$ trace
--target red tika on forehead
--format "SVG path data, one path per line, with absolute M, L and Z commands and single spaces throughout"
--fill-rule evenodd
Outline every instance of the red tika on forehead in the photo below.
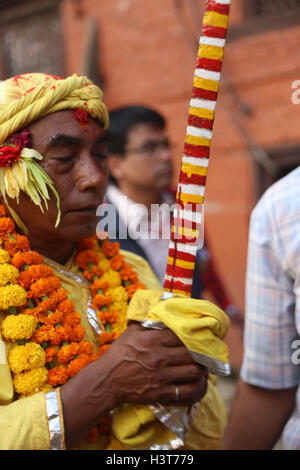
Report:
M 82 126 L 85 131 L 87 130 L 90 119 L 88 112 L 86 110 L 79 108 L 78 109 L 74 109 L 73 114 L 74 119 Z

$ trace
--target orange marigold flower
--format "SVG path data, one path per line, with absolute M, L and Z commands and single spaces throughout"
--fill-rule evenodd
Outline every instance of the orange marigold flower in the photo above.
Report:
M 95 265 L 93 265 L 90 270 L 84 270 L 83 273 L 84 276 L 87 280 L 92 281 L 95 276 L 100 277 L 103 275 L 103 272 L 99 266 Z
M 46 355 L 46 363 L 51 362 L 56 354 L 57 353 L 56 349 L 52 347 L 47 347 L 45 351 Z
M 106 238 L 103 242 L 100 250 L 106 257 L 111 258 L 118 254 L 118 253 L 120 249 L 120 244 L 117 242 L 111 242 L 107 239 Z
M 105 344 L 113 342 L 117 337 L 116 333 L 114 332 L 109 333 L 105 331 L 103 331 L 99 336 L 100 343 L 101 345 L 105 345 Z
M 40 279 L 33 283 L 30 288 L 29 293 L 28 292 L 29 297 L 38 298 L 42 297 L 42 296 L 50 294 L 53 290 L 58 289 L 60 286 L 60 280 L 55 276 L 50 276 L 45 279 Z
M 95 243 L 96 245 L 97 241 L 95 238 L 95 236 L 87 238 L 82 241 L 78 243 L 77 247 L 79 252 L 89 249 L 92 250 L 95 248 Z
M 48 383 L 54 387 L 58 385 L 62 385 L 67 382 L 67 381 L 69 377 L 66 369 L 63 365 L 59 365 L 59 366 L 53 368 L 48 371 Z
M 58 361 L 64 364 L 66 364 L 77 355 L 79 350 L 79 346 L 78 343 L 71 343 L 71 344 L 63 346 L 62 346 L 60 350 L 58 351 L 57 356 Z
M 112 301 L 112 297 L 109 295 L 97 294 L 93 299 L 91 303 L 93 309 L 94 308 L 96 310 L 100 309 L 105 306 L 109 305 Z
M 44 314 L 45 312 L 54 310 L 60 303 L 61 302 L 67 298 L 67 294 L 65 290 L 61 288 L 58 289 L 51 292 L 48 299 L 45 299 L 39 302 L 39 307 L 42 307 Z
M 12 258 L 16 253 L 23 251 L 29 251 L 30 249 L 29 241 L 26 236 L 22 236 L 14 232 L 10 235 L 8 234 L 2 235 L 3 243 L 3 247 L 9 254 Z
M 109 285 L 107 282 L 104 282 L 99 279 L 95 281 L 90 285 L 90 289 L 93 296 L 97 294 L 99 290 L 102 290 L 104 292 L 108 289 Z
M 81 325 L 77 325 L 73 327 L 72 327 L 70 332 L 69 335 L 69 340 L 72 341 L 77 342 L 82 341 L 85 335 L 85 330 L 83 326 Z
M 32 282 L 37 281 L 37 280 L 42 278 L 46 278 L 53 275 L 53 269 L 45 265 L 41 264 L 42 265 L 37 265 L 29 266 L 28 270 L 26 271 L 21 272 L 18 282 L 23 288 L 27 290 L 31 284 Z
M 91 342 L 89 341 L 82 341 L 78 344 L 79 348 L 79 354 L 86 354 L 90 356 L 92 356 L 94 352 L 94 348 Z
M 97 253 L 96 253 L 92 250 L 86 250 L 79 253 L 78 254 L 76 258 L 76 262 L 80 268 L 84 270 L 88 270 L 89 268 L 89 263 L 94 264 L 98 264 L 99 260 L 99 257 Z
M 124 267 L 123 268 L 120 272 L 120 275 L 123 281 L 125 281 L 129 280 L 132 282 L 138 282 L 138 279 L 136 274 L 128 264 L 124 263 Z
M 67 298 L 58 304 L 58 309 L 65 314 L 69 314 L 74 312 L 75 308 L 74 302 Z
M 42 325 L 39 329 L 35 331 L 32 337 L 32 340 L 40 344 L 44 342 L 49 341 L 51 333 L 52 335 L 53 333 L 54 327 L 51 325 Z
M 14 255 L 11 261 L 11 262 L 16 268 L 20 270 L 23 269 L 24 265 L 39 265 L 43 263 L 43 258 L 40 254 L 35 251 L 32 252 L 28 251 L 29 252 L 19 252 Z
M 99 311 L 98 314 L 100 320 L 104 325 L 108 323 L 108 324 L 112 324 L 117 322 L 118 320 L 118 312 L 114 310 L 108 310 L 104 312 L 103 311 Z
M 67 366 L 67 370 L 69 377 L 72 377 L 76 375 L 80 370 L 86 366 L 91 362 L 91 358 L 89 355 L 85 354 L 80 354 L 77 358 L 72 360 Z
M 110 261 L 111 265 L 111 268 L 118 271 L 119 270 L 122 268 L 123 268 L 124 262 L 124 256 L 120 254 L 116 254 Z
M 64 317 L 64 314 L 60 311 L 56 309 L 55 311 L 50 313 L 46 316 L 45 315 L 44 320 L 45 324 L 54 325 L 61 323 Z
M 15 225 L 12 219 L 8 217 L 1 217 L 0 222 L 0 234 L 4 234 L 11 233 L 15 231 Z
M 50 339 L 52 345 L 58 345 L 63 342 L 68 340 L 70 338 L 71 328 L 67 326 L 57 326 L 52 328 L 49 332 L 49 341 Z
M 22 313 L 27 315 L 31 315 L 36 317 L 39 322 L 42 318 L 44 320 L 45 315 L 43 309 L 39 306 L 37 306 L 32 309 L 30 308 L 26 308 Z
M 28 238 L 25 236 L 21 236 L 23 235 L 16 234 L 16 240 L 18 248 L 21 251 L 29 251 L 30 249 L 30 244 Z
M 73 327 L 80 324 L 81 323 L 81 319 L 80 314 L 76 313 L 78 312 L 73 312 L 71 313 L 66 315 L 64 319 L 64 323 Z

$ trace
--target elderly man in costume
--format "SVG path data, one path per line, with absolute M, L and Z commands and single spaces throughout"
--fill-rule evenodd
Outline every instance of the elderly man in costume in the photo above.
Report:
M 163 448 L 214 449 L 220 446 L 225 423 L 224 406 L 215 388 L 212 373 L 227 373 L 229 367 L 226 347 L 222 341 L 228 329 L 228 319 L 222 311 L 208 302 L 189 299 L 179 294 L 165 300 L 158 281 L 145 261 L 134 254 L 120 251 L 118 244 L 100 240 L 94 235 L 97 221 L 96 212 L 106 190 L 107 172 L 106 153 L 108 118 L 101 91 L 85 77 L 74 76 L 64 79 L 43 74 L 24 74 L 1 83 L 5 103 L 0 106 L 0 187 L 3 205 L 0 212 L 0 449 L 156 449 Z

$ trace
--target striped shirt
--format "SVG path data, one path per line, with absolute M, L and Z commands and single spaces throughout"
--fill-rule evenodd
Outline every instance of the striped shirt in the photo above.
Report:
M 253 385 L 269 389 L 283 389 L 298 387 L 297 396 L 297 405 L 291 417 L 285 427 L 283 435 L 283 444 L 286 449 L 300 449 L 300 390 L 299 386 L 300 372 L 300 212 L 300 165 L 298 168 L 269 188 L 256 206 L 251 215 L 248 253 L 246 293 L 245 349 L 241 375 L 244 381 Z

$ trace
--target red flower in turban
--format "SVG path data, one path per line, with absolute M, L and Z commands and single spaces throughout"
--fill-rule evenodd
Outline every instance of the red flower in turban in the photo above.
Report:
M 0 167 L 5 167 L 10 166 L 14 163 L 20 158 L 21 154 L 21 147 L 19 143 L 17 146 L 13 146 L 7 145 L 0 146 Z

